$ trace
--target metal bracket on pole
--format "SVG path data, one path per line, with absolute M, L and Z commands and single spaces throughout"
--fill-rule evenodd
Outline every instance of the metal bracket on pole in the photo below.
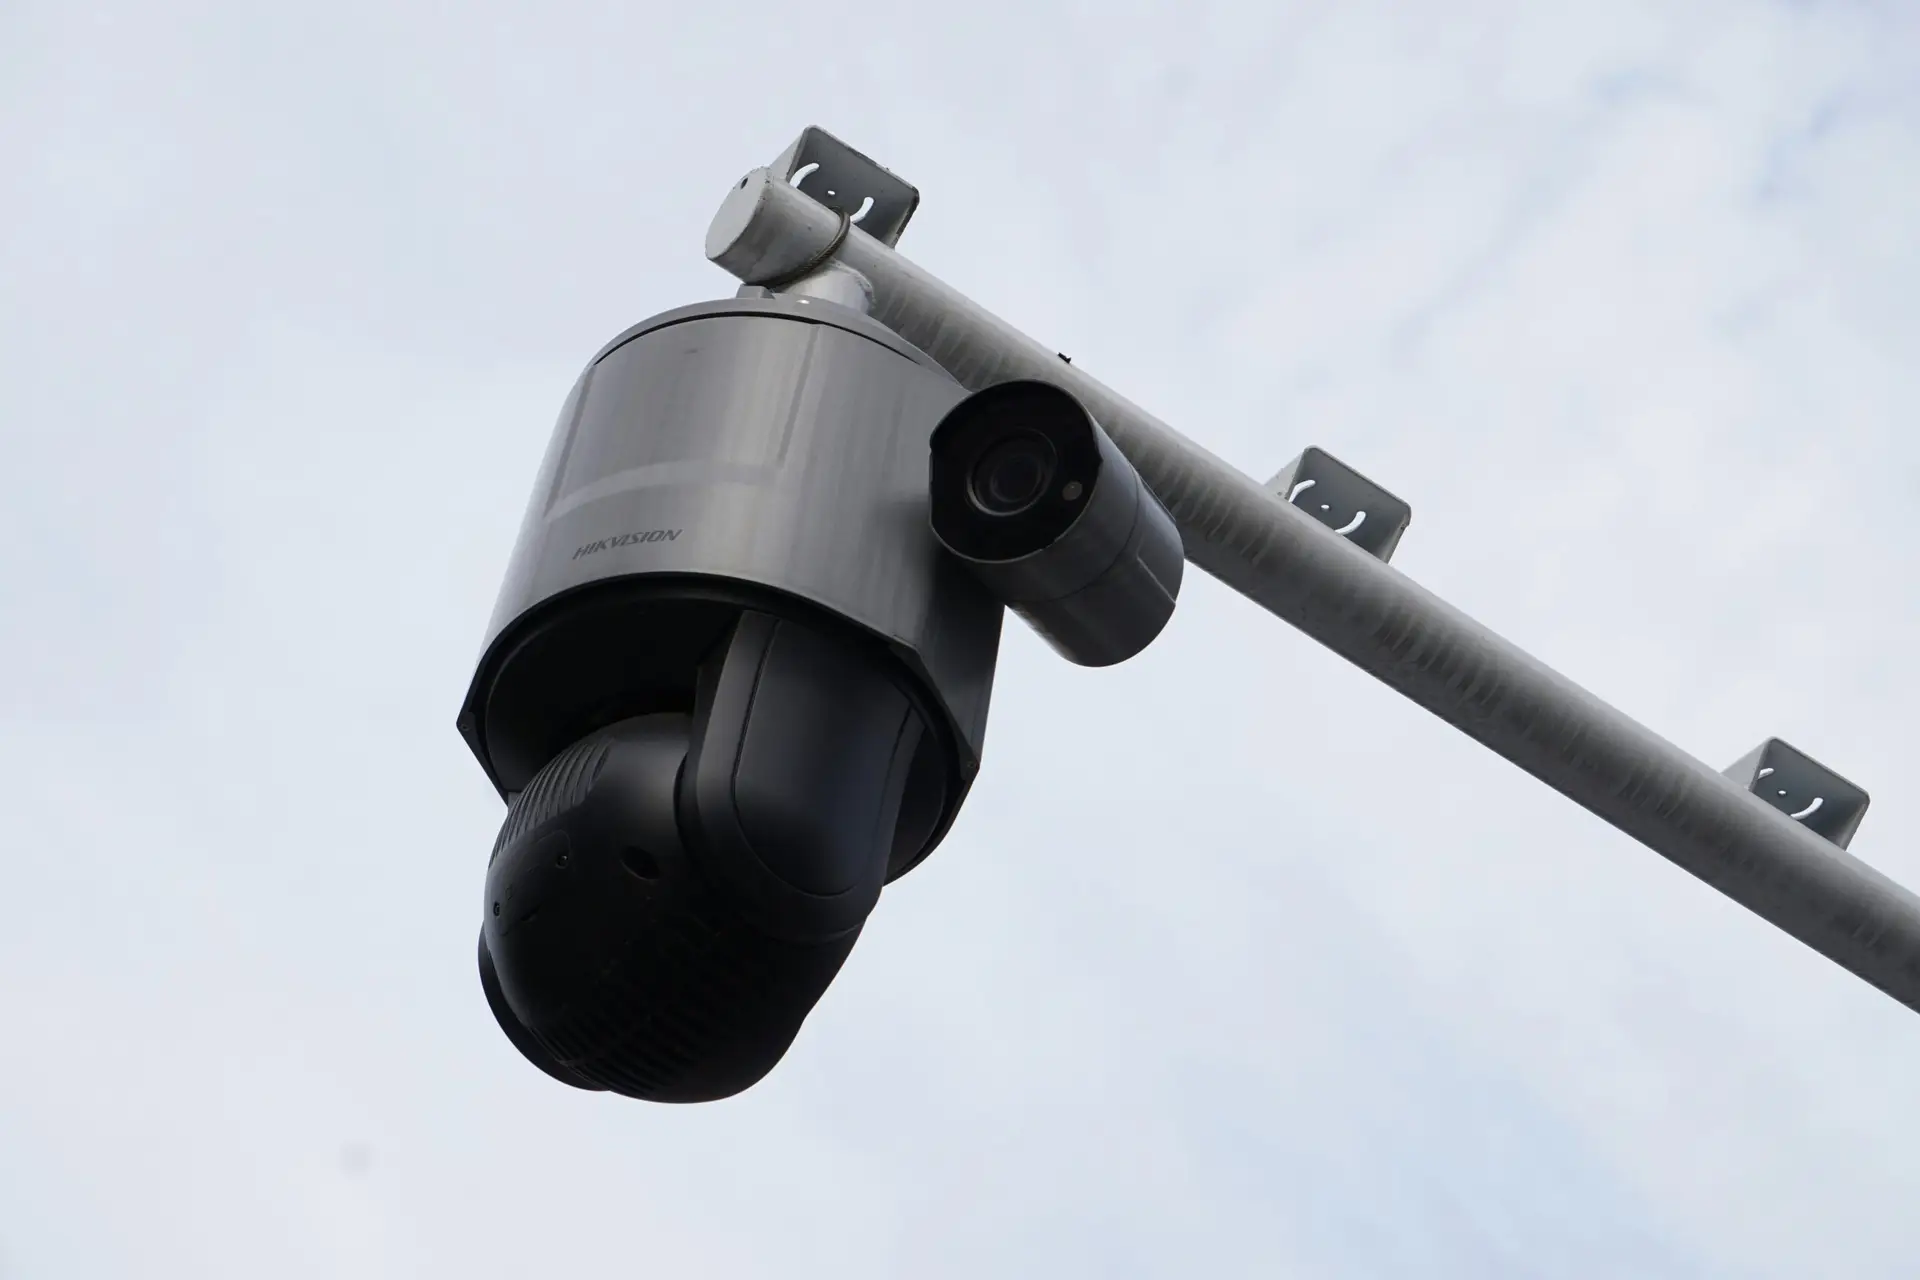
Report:
M 846 216 L 851 223 L 888 247 L 896 246 L 920 200 L 919 190 L 822 129 L 810 125 L 768 168 L 775 174 L 826 207 Z
M 1381 561 L 1388 562 L 1411 520 L 1411 506 L 1320 448 L 1308 447 L 1266 485 L 1269 491 L 1302 510 Z
M 1277 481 L 1283 497 L 1228 464 L 906 258 L 840 210 L 824 206 L 780 170 L 749 173 L 724 200 L 706 234 L 707 257 L 745 284 L 773 287 L 836 264 L 864 280 L 872 317 L 924 352 L 971 392 L 1019 378 L 1045 380 L 1073 394 L 1103 427 L 1175 521 L 1189 562 L 1734 901 L 1916 1011 L 1920 1011 L 1920 897 L 1844 850 L 1867 804 L 1865 792 L 1779 742 L 1766 744 L 1728 776 L 1676 747 L 1384 563 L 1408 515 L 1369 516 L 1349 533 L 1386 530 L 1381 549 L 1357 556 L 1328 531 L 1337 483 L 1354 483 L 1353 507 L 1390 512 L 1387 493 L 1318 451 L 1308 451 Z M 1299 501 L 1318 491 L 1327 510 Z M 902 219 L 880 228 L 897 238 Z
M 1770 738 L 1726 770 L 1724 774 L 1773 807 L 1844 850 L 1860 826 L 1870 802 L 1867 791 L 1778 738 Z

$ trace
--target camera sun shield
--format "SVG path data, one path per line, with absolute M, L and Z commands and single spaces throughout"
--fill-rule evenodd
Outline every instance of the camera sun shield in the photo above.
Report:
M 1041 381 L 1013 381 L 978 391 L 950 410 L 930 437 L 930 516 L 934 535 L 981 583 L 1069 660 L 1083 666 L 1111 666 L 1140 652 L 1164 629 L 1174 609 L 1184 568 L 1184 549 L 1172 519 L 1112 441 L 1071 393 Z

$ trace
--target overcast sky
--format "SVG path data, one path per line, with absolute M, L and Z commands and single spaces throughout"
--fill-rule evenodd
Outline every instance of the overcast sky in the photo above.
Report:
M 657 4 L 0 0 L 0 1277 L 1038 1277 L 1911 1277 L 1920 1248 L 1920 1020 L 1197 573 L 1163 639 L 1120 669 L 1079 671 L 1010 626 L 979 785 L 944 847 L 892 890 L 783 1066 L 741 1099 L 677 1110 L 563 1089 L 521 1061 L 492 1023 L 473 970 L 484 861 L 502 811 L 452 725 L 553 415 L 586 358 L 626 324 L 733 288 L 700 248 L 728 185 L 818 122 L 922 188 L 906 254 L 1260 477 L 1317 443 L 1408 498 L 1416 513 L 1395 565 L 1716 766 L 1780 734 L 1873 791 L 1855 853 L 1918 886 L 1920 590 L 1920 8 L 1862 3 L 1297 3 Z

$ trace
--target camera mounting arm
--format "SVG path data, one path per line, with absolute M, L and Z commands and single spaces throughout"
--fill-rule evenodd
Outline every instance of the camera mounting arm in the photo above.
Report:
M 819 129 L 810 129 L 769 168 L 752 171 L 727 197 L 707 234 L 706 255 L 746 287 L 855 301 L 972 391 L 1015 380 L 1042 380 L 1069 391 L 1096 417 L 1176 523 L 1189 561 L 1636 840 L 1910 1008 L 1920 1011 L 1920 897 L 1844 851 L 1867 806 L 1867 793 L 1781 741 L 1770 740 L 1723 774 L 1695 759 L 1389 567 L 1386 561 L 1412 514 L 1406 505 L 1321 451 L 1308 449 L 1267 486 L 1243 474 L 897 253 L 893 247 L 919 199 L 916 190 Z

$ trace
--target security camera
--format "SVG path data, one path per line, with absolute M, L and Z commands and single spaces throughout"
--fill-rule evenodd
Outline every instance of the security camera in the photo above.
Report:
M 478 959 L 483 992 L 506 1037 L 531 1063 L 567 1085 L 657 1101 L 717 1100 L 748 1089 L 776 1066 L 849 955 L 883 888 L 929 856 L 951 826 L 979 769 L 1004 612 L 1015 611 L 1073 663 L 1100 667 L 1132 658 L 1162 633 L 1176 605 L 1187 549 L 1222 582 L 1908 1006 L 1920 1009 L 1920 899 L 1844 855 L 1868 801 L 1865 791 L 1773 738 L 1721 777 L 1386 567 L 1412 514 L 1406 502 L 1311 447 L 1264 487 L 1124 400 L 894 250 L 920 199 L 917 190 L 829 134 L 810 128 L 772 164 L 737 182 L 708 227 L 707 257 L 742 282 L 735 299 L 673 310 L 626 331 L 595 356 L 568 396 L 541 468 L 461 714 L 458 728 L 508 807 L 487 868 Z
M 1173 613 L 1185 563 L 1183 544 L 1173 520 L 1109 437 L 1070 393 L 1044 381 L 1012 381 L 988 387 L 955 406 L 934 430 L 930 445 L 931 522 L 936 538 L 992 592 L 1070 661 L 1087 666 L 1109 666 L 1138 654 L 1161 632 Z
M 478 956 L 483 991 L 507 1039 L 539 1069 L 572 1086 L 667 1103 L 716 1100 L 749 1088 L 777 1064 L 852 949 L 884 885 L 917 865 L 943 838 L 978 771 L 1004 608 L 932 534 L 926 465 L 933 430 L 966 393 L 938 364 L 856 309 L 822 300 L 762 297 L 707 303 L 669 312 L 626 331 L 597 354 L 572 390 L 555 428 L 457 724 L 508 809 L 488 864 Z

